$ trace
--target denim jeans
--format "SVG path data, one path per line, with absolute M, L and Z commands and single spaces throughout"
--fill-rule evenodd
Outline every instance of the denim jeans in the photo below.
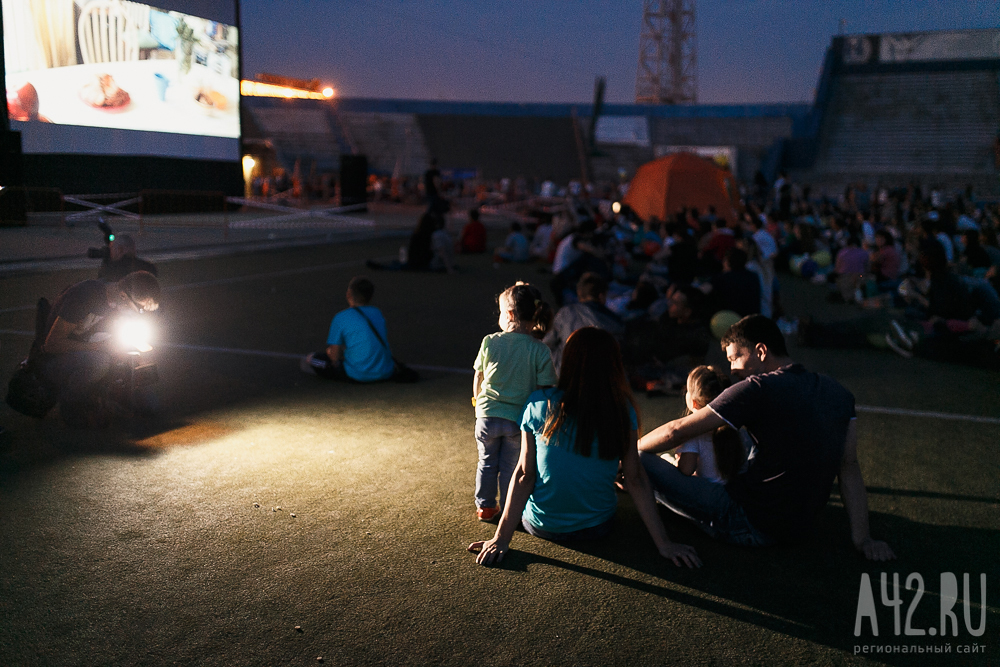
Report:
M 557 543 L 561 543 L 582 540 L 590 540 L 602 538 L 610 532 L 614 523 L 614 516 L 603 523 L 592 527 L 566 533 L 554 533 L 537 527 L 522 518 L 521 523 L 526 532 L 536 537 Z
M 723 484 L 716 483 L 697 477 L 684 475 L 676 466 L 654 454 L 640 451 L 640 459 L 654 488 L 654 495 L 659 502 L 676 513 L 691 520 L 710 536 L 734 544 L 745 546 L 766 546 L 775 543 L 751 525 L 742 507 L 730 497 Z
M 494 416 L 476 419 L 475 433 L 479 454 L 476 480 L 475 501 L 478 508 L 498 507 L 497 500 L 499 490 L 499 508 L 504 508 L 511 478 L 519 460 L 521 440 L 521 432 L 516 422 Z

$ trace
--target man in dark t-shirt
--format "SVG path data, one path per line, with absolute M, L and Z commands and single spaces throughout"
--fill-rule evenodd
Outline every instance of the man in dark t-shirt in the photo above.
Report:
M 835 476 L 839 478 L 841 495 L 848 515 L 854 546 L 871 560 L 888 560 L 895 557 L 888 544 L 874 540 L 869 535 L 867 497 L 857 455 L 854 396 L 833 379 L 807 371 L 788 357 L 782 334 L 770 319 L 755 314 L 738 321 L 721 340 L 734 375 L 743 378 L 706 406 L 687 417 L 667 423 L 643 437 L 639 442 L 640 457 L 662 503 L 698 523 L 706 532 L 725 541 L 754 547 L 797 540 L 807 534 L 829 498 Z M 707 480 L 683 475 L 675 466 L 655 455 L 726 424 L 737 429 L 745 427 L 755 441 L 746 470 L 724 486 Z
M 109 373 L 112 362 L 110 327 L 113 316 L 119 313 L 141 313 L 156 310 L 160 300 L 160 286 L 152 274 L 140 271 L 131 274 L 114 283 L 90 280 L 77 283 L 65 289 L 52 305 L 44 334 L 36 344 L 33 359 L 38 365 L 43 380 L 56 389 L 61 417 L 70 426 L 93 426 L 102 422 L 95 406 L 99 384 Z

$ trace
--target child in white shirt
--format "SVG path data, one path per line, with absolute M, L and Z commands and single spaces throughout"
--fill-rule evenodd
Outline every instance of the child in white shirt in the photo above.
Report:
M 741 432 L 726 425 L 690 440 L 676 449 L 679 456 L 675 464 L 684 475 L 695 475 L 716 483 L 725 483 L 746 467 L 747 451 Z M 688 414 L 695 412 L 709 403 L 729 385 L 729 379 L 714 367 L 702 365 L 692 370 L 688 377 L 685 398 Z

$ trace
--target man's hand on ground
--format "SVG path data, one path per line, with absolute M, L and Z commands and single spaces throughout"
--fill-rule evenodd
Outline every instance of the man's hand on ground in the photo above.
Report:
M 698 557 L 694 548 L 688 545 L 679 544 L 671 542 L 660 549 L 660 555 L 671 560 L 677 566 L 685 565 L 690 568 L 697 568 L 703 564 Z

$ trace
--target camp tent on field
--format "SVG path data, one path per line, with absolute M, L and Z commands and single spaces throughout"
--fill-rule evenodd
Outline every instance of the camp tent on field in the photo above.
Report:
M 653 217 L 666 221 L 684 207 L 695 207 L 702 213 L 706 212 L 709 206 L 714 206 L 719 217 L 734 225 L 737 221 L 738 193 L 735 179 L 729 171 L 718 166 L 710 160 L 688 152 L 679 152 L 658 159 L 640 166 L 631 182 L 623 203 L 629 206 L 644 222 Z

